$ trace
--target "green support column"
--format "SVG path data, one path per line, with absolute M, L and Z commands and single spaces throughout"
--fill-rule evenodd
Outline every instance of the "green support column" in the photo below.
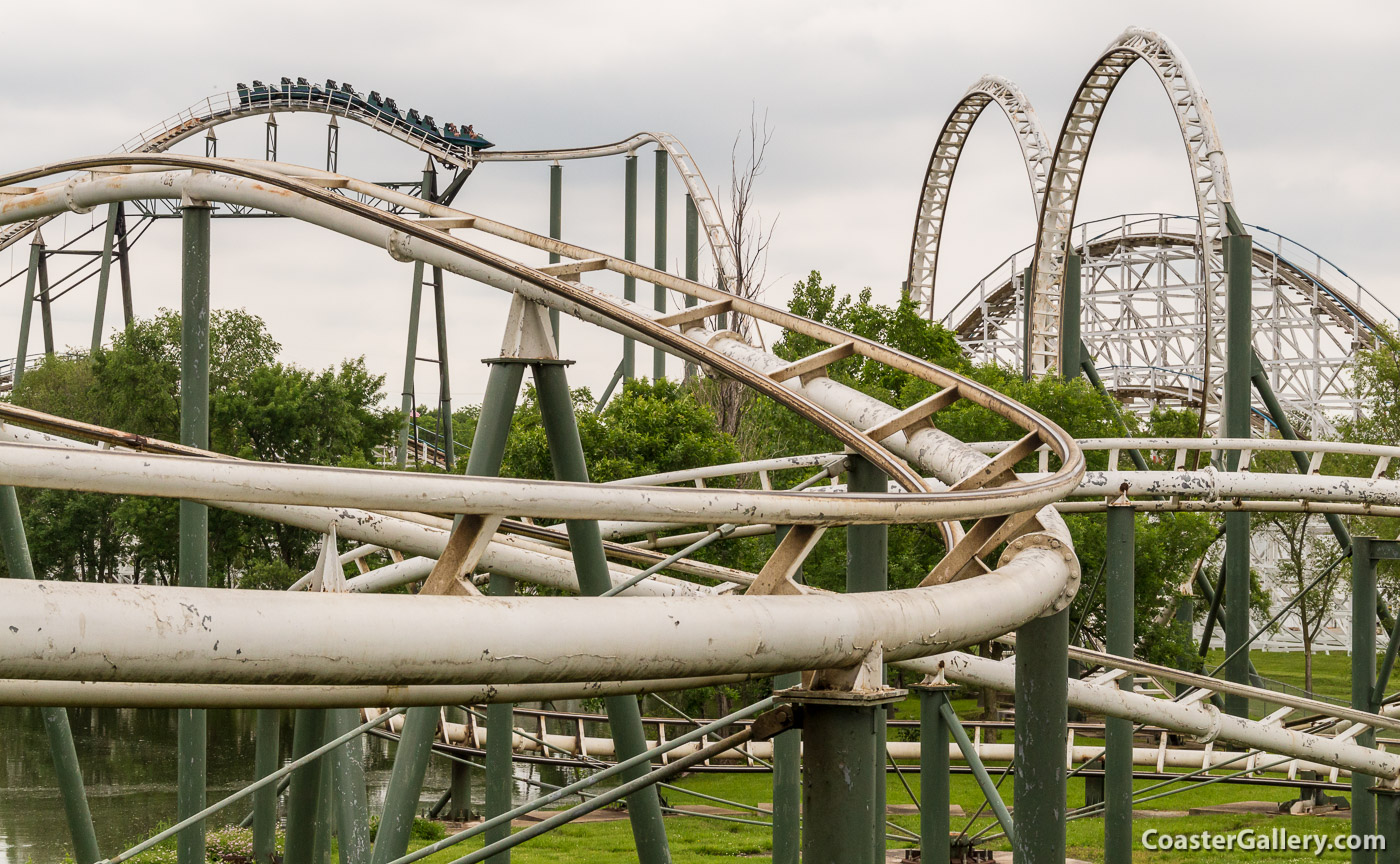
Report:
M 1175 617 L 1177 624 L 1189 634 L 1194 620 L 1195 606 L 1192 595 L 1188 593 L 1179 597 Z M 1183 697 L 1192 689 L 1190 685 L 1179 681 L 1174 687 L 1174 693 L 1177 698 Z
M 950 839 L 950 800 L 949 729 L 940 707 L 947 702 L 949 693 L 957 689 L 955 685 L 925 683 L 911 686 L 918 694 L 920 706 L 920 809 L 921 864 L 949 864 L 951 856 Z
M 1226 347 L 1222 423 L 1224 437 L 1247 438 L 1251 436 L 1250 401 L 1252 345 L 1251 330 L 1251 294 L 1252 240 L 1247 234 L 1233 234 L 1224 239 L 1226 274 Z M 1223 616 L 1226 655 L 1232 654 L 1249 639 L 1249 569 L 1250 515 L 1244 512 L 1225 514 L 1226 540 L 1226 605 Z M 1248 684 L 1248 652 L 1241 651 L 1225 668 L 1223 678 L 1236 683 Z M 1236 716 L 1248 716 L 1248 700 L 1240 696 L 1225 695 L 1225 711 Z M 1240 453 L 1233 451 L 1226 454 L 1226 470 L 1237 471 Z
M 448 340 L 445 313 L 445 289 L 442 270 L 437 267 L 432 267 L 435 310 L 439 380 L 439 443 L 444 455 L 444 465 L 447 473 L 453 473 L 455 466 L 455 446 L 453 436 L 450 379 L 450 366 L 448 356 Z
M 12 391 L 18 387 L 24 372 L 32 315 L 33 305 L 40 268 L 44 253 L 44 244 L 41 233 L 36 230 L 34 239 L 31 244 L 20 322 L 18 345 L 15 357 L 15 365 L 12 375 Z
M 334 760 L 332 754 L 326 754 L 317 763 L 320 769 L 319 794 L 316 813 L 312 860 L 313 864 L 329 864 L 332 845 L 333 824 L 336 815 Z M 325 727 L 326 731 L 325 739 L 320 743 L 325 743 L 334 736 L 333 727 L 334 718 L 328 709 Z
M 1066 380 L 1071 380 L 1079 376 L 1080 370 L 1080 361 L 1079 352 L 1081 341 L 1081 258 L 1077 253 L 1071 252 L 1066 256 L 1065 269 L 1064 297 L 1061 313 L 1061 327 L 1060 346 L 1061 356 L 1059 373 Z
M 556 361 L 537 365 L 534 369 L 542 416 L 556 480 L 572 482 L 590 482 L 563 365 Z M 668 864 L 670 855 L 656 786 L 647 786 L 626 798 L 639 864 Z M 599 596 L 611 588 L 611 579 L 597 522 L 592 520 L 571 520 L 566 523 L 581 593 L 587 596 Z M 608 697 L 605 703 L 618 760 L 624 760 L 645 752 L 647 747 L 636 696 Z M 619 776 L 624 783 L 646 775 L 647 765 L 639 765 Z
M 353 739 L 327 756 L 333 761 L 333 793 L 336 806 L 336 830 L 341 864 L 368 864 L 371 851 L 364 769 L 364 738 Z M 327 736 L 328 740 L 346 734 L 361 724 L 359 712 L 355 709 L 334 709 L 329 712 L 330 729 Z
M 699 253 L 699 224 L 698 213 L 692 196 L 687 192 L 685 200 L 685 278 L 693 282 L 698 281 Z M 687 362 L 685 366 L 685 376 L 688 380 L 697 373 L 698 369 L 695 363 Z M 696 297 L 687 294 L 685 301 L 686 308 L 691 308 L 699 303 Z
M 1110 505 L 1107 510 L 1106 573 L 1106 645 L 1108 653 L 1131 659 L 1134 649 L 1135 578 L 1135 514 L 1131 504 L 1124 502 Z M 1106 760 L 1104 785 L 1105 807 L 1105 864 L 1132 864 L 1133 723 L 1127 719 L 1106 718 Z M 1131 689 L 1131 676 L 1126 676 L 1118 681 L 1120 688 Z
M 474 476 L 495 476 L 499 474 L 511 423 L 523 377 L 524 367 L 520 362 L 502 360 L 491 364 L 483 405 L 468 461 L 467 474 Z M 512 808 L 513 778 L 512 744 L 513 740 L 513 706 L 509 704 L 487 705 L 487 733 L 484 814 L 487 819 L 503 814 Z M 515 591 L 514 580 L 493 573 L 490 578 L 490 593 L 494 596 L 511 596 Z M 486 833 L 485 841 L 487 845 L 510 836 L 510 825 L 504 824 Z M 507 850 L 490 858 L 490 864 L 509 864 L 511 851 Z
M 772 864 L 799 864 L 801 852 L 801 730 L 791 729 L 777 735 L 773 740 L 772 816 L 773 820 L 773 845 Z M 795 672 L 774 676 L 774 688 L 780 690 L 801 686 L 801 672 Z M 791 526 L 778 526 L 775 533 L 775 542 L 781 543 Z M 800 566 L 792 578 L 800 584 L 805 581 Z
M 1378 708 L 1373 699 L 1376 671 L 1375 599 L 1377 594 L 1376 563 L 1372 553 L 1373 537 L 1353 536 L 1352 564 L 1351 671 L 1351 706 L 1356 709 L 1372 712 Z M 1377 820 L 1376 801 L 1370 791 L 1374 784 L 1374 777 L 1354 771 L 1351 777 L 1351 834 L 1364 836 L 1376 833 Z M 1375 859 L 1375 852 L 1358 849 L 1351 852 L 1351 864 L 1371 864 Z M 1375 729 L 1368 729 L 1355 738 L 1355 743 L 1364 747 L 1375 747 Z
M 549 236 L 556 240 L 562 239 L 562 166 L 556 161 L 550 167 L 550 199 Z M 560 311 L 552 308 L 549 312 L 552 334 L 557 350 L 560 343 Z M 558 264 L 561 259 L 557 253 L 549 253 L 549 264 Z
M 101 858 L 85 793 L 84 783 L 73 740 L 68 715 L 63 707 L 42 707 L 41 711 L 67 822 L 74 849 L 74 858 L 77 864 L 91 864 Z M 0 488 L 0 546 L 3 550 L 10 577 L 33 580 L 35 576 L 15 490 L 7 486 Z
M 629 153 L 625 158 L 624 221 L 624 258 L 629 261 L 636 261 L 637 178 L 637 158 L 635 153 Z M 623 349 L 623 381 L 634 379 L 635 375 L 635 341 L 630 338 L 624 338 Z M 636 301 L 636 279 L 627 275 L 624 279 L 624 300 Z
M 210 241 L 211 207 L 201 203 L 182 206 L 182 327 L 180 405 L 181 429 L 180 444 L 207 450 L 209 444 L 209 367 Z M 204 709 L 180 709 L 177 713 L 178 735 L 177 819 L 186 819 L 206 806 L 206 718 Z M 202 504 L 182 499 L 179 503 L 179 548 L 178 579 L 181 587 L 206 587 L 208 558 L 208 509 Z M 204 824 L 198 823 L 180 834 L 177 844 L 179 864 L 205 864 Z
M 468 821 L 471 817 L 472 781 L 473 768 L 469 765 L 454 761 L 450 767 L 449 804 L 444 811 L 446 818 L 453 821 Z M 449 721 L 465 724 L 469 722 L 470 714 L 458 707 L 450 707 L 445 710 Z
M 1023 337 L 1023 379 L 1029 381 L 1031 377 L 1032 363 L 1031 353 L 1032 345 L 1032 268 L 1027 266 L 1022 273 Z
M 287 810 L 284 849 L 284 862 L 312 862 L 314 858 L 317 817 L 321 796 L 322 763 L 319 759 L 292 771 L 287 792 Z M 323 709 L 298 709 L 295 713 L 292 754 L 293 760 L 301 758 L 323 744 L 325 740 L 327 710 Z
M 101 348 L 105 313 L 119 210 L 119 205 L 115 203 L 109 205 L 105 231 L 103 249 L 101 255 L 94 315 L 94 322 L 90 350 L 94 354 Z
M 47 356 L 55 353 L 55 345 L 53 329 L 49 275 L 47 265 L 47 255 L 41 255 L 38 264 L 38 296 L 40 304 L 42 331 L 44 343 L 44 351 Z
M 1377 824 L 1376 833 L 1383 839 L 1384 848 L 1375 854 L 1376 864 L 1400 864 L 1400 791 L 1378 787 L 1371 790 L 1377 815 Z
M 657 148 L 655 155 L 654 269 L 665 271 L 667 264 L 667 214 L 666 207 L 669 159 L 669 154 L 663 149 Z M 665 377 L 665 365 L 666 353 L 657 347 L 654 352 L 653 381 L 659 380 Z M 654 309 L 660 313 L 665 313 L 667 305 L 665 286 L 654 283 Z
M 123 320 L 125 328 L 130 328 L 134 320 L 133 304 L 131 286 L 126 225 L 123 202 L 117 202 L 116 242 L 120 281 L 122 290 Z
M 385 797 L 385 802 L 371 856 L 372 864 L 386 864 L 406 854 L 415 813 L 439 720 L 439 707 L 422 706 L 406 712 Z M 286 860 L 290 862 L 296 860 L 289 855 Z
M 888 590 L 888 530 L 886 525 L 852 525 L 847 528 L 846 593 L 858 593 Z M 874 861 L 883 861 L 886 848 L 886 834 L 884 827 L 886 808 L 886 709 L 882 706 L 872 708 L 873 720 L 869 752 L 874 814 L 874 821 L 865 831 L 872 838 Z M 888 477 L 862 456 L 850 454 L 847 490 L 852 493 L 888 493 Z M 883 683 L 883 669 L 879 680 Z
M 275 852 L 275 835 L 277 823 L 277 807 L 278 797 L 273 783 L 253 793 L 253 859 L 256 864 L 273 864 Z M 255 771 L 257 778 L 265 777 L 278 769 L 280 760 L 280 712 L 275 709 L 259 709 L 256 716 Z
M 1016 864 L 1063 864 L 1065 857 L 1066 783 L 1065 746 L 1067 735 L 1067 680 L 1068 608 L 1060 612 L 1028 622 L 1017 631 L 1015 679 L 1015 760 L 1014 799 L 1016 803 L 1013 857 Z
M 857 704 L 827 704 L 806 701 L 803 706 L 804 784 L 803 809 L 803 864 L 875 864 L 884 860 L 876 857 L 872 833 L 884 834 L 883 812 L 879 811 L 872 790 L 884 773 L 873 769 L 871 740 L 877 729 L 876 707 Z
M 488 820 L 512 809 L 514 717 L 512 704 L 489 704 L 487 708 L 487 724 L 485 814 Z M 492 573 L 490 577 L 490 592 L 492 596 L 512 596 L 515 592 L 515 579 Z M 509 823 L 505 823 L 486 832 L 484 840 L 487 845 L 509 837 L 511 830 Z M 487 864 L 510 864 L 511 853 L 508 849 L 487 859 Z
M 413 413 L 415 409 L 415 375 L 422 294 L 425 263 L 415 260 L 414 265 L 406 348 L 401 407 L 404 419 L 399 435 L 397 465 L 399 469 L 405 469 L 410 428 L 414 422 Z M 435 173 L 430 159 L 422 174 L 420 189 L 426 197 L 435 186 Z

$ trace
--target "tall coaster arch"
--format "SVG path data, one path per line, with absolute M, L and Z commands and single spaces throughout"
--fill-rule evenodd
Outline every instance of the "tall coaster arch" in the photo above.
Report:
M 1001 76 L 985 75 L 971 85 L 945 121 L 935 144 L 926 173 L 916 217 L 907 272 L 907 291 L 923 315 L 932 319 L 941 233 L 954 175 L 971 129 L 989 105 L 996 104 L 1002 109 L 1012 126 L 1025 164 L 1035 215 L 1039 218 L 1050 167 L 1051 149 L 1032 105 L 1019 86 Z
M 1123 76 L 1136 62 L 1145 61 L 1166 90 L 1178 122 L 1192 174 L 1201 246 L 1205 250 L 1201 318 L 1205 333 L 1200 364 L 1205 370 L 1207 413 L 1216 400 L 1223 371 L 1224 272 L 1222 237 L 1226 234 L 1232 199 L 1228 166 L 1212 113 L 1201 86 L 1179 49 L 1165 35 L 1133 26 L 1112 42 L 1086 74 L 1066 115 L 1055 150 L 1040 218 L 1031 284 L 1030 368 L 1037 373 L 1063 367 L 1064 347 L 1061 343 L 1065 266 L 1071 247 L 1071 232 L 1087 159 L 1108 101 Z

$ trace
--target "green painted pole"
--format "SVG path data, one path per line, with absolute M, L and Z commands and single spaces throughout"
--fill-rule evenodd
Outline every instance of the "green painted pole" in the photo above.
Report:
M 1062 321 L 1061 325 L 1060 348 L 1061 352 L 1060 373 L 1065 380 L 1071 380 L 1077 377 L 1080 371 L 1079 351 L 1081 342 L 1081 258 L 1077 253 L 1071 252 L 1066 257 L 1064 295 L 1061 313 Z
M 542 416 L 556 480 L 572 482 L 590 482 L 564 368 L 560 363 L 537 364 L 534 369 Z M 654 786 L 645 786 L 626 798 L 639 864 L 668 864 L 670 856 L 658 793 Z M 588 596 L 599 596 L 611 588 L 611 580 L 597 522 L 592 520 L 571 520 L 566 523 L 581 593 Z M 605 703 L 618 761 L 646 752 L 647 748 L 638 702 L 635 696 L 608 697 Z M 621 775 L 626 783 L 647 774 L 647 766 L 639 764 Z
M 801 852 L 801 801 L 802 797 L 801 732 L 796 728 L 781 733 L 774 738 L 772 787 L 773 849 L 772 864 L 799 864 Z M 774 687 L 779 690 L 801 686 L 801 672 L 795 672 L 774 676 Z M 775 541 L 780 544 L 791 526 L 778 526 L 775 532 Z M 800 585 L 804 580 L 800 566 L 793 578 Z
M 317 761 L 316 767 L 320 768 L 319 794 L 316 813 L 312 860 L 316 864 L 329 864 L 332 845 L 333 826 L 335 815 L 335 785 L 334 758 L 330 758 L 331 753 Z M 331 713 L 328 709 L 325 727 L 327 733 L 322 743 L 326 743 L 335 737 Z
M 910 688 L 918 693 L 920 708 L 920 838 L 921 864 L 950 864 L 951 855 L 950 838 L 950 815 L 951 793 L 950 786 L 949 739 L 950 731 L 941 711 L 941 706 L 947 702 L 948 693 L 957 689 L 953 685 L 919 684 Z
M 852 525 L 847 528 L 846 589 L 848 593 L 888 591 L 888 528 L 884 525 Z M 871 775 L 874 822 L 865 829 L 866 835 L 872 838 L 874 861 L 884 861 L 886 846 L 886 833 L 883 827 L 886 811 L 886 708 L 880 706 L 872 709 L 873 719 L 869 750 L 870 766 L 861 770 Z M 848 491 L 855 494 L 888 492 L 888 477 L 862 456 L 852 454 L 849 458 Z M 882 668 L 879 676 L 882 683 L 884 673 Z
M 1065 765 L 1065 744 L 1067 736 L 1067 680 L 1068 608 L 1026 623 L 1017 631 L 1015 679 L 1015 760 L 1014 799 L 1016 804 L 1013 860 L 1018 864 L 1064 863 L 1065 859 L 1066 776 Z
M 637 158 L 635 153 L 629 153 L 625 158 L 624 219 L 624 258 L 629 261 L 636 261 L 637 179 Z M 635 341 L 629 337 L 624 339 L 623 348 L 623 373 L 624 381 L 635 378 Z M 636 301 L 636 279 L 627 275 L 624 279 L 624 299 L 628 301 Z
M 685 278 L 693 282 L 698 281 L 699 275 L 699 221 L 697 208 L 691 195 L 687 192 L 685 196 Z M 695 363 L 687 362 L 685 366 L 685 378 L 690 379 L 699 371 Z M 685 301 L 686 308 L 691 308 L 699 303 L 696 297 L 687 294 Z
M 41 261 L 43 260 L 44 246 L 41 233 L 37 231 L 31 245 L 20 323 L 18 345 L 15 357 L 15 365 L 12 374 L 12 391 L 18 388 L 24 372 L 32 317 L 33 305 Z
M 1375 858 L 1377 864 L 1400 864 L 1400 791 L 1375 786 L 1370 792 L 1375 798 L 1374 804 L 1377 811 L 1377 825 L 1376 832 L 1383 840 L 1384 848 L 1378 851 Z
M 399 431 L 399 442 L 397 458 L 397 468 L 404 469 L 407 463 L 407 450 L 410 428 L 414 422 L 413 413 L 416 407 L 414 398 L 415 388 L 415 371 L 423 282 L 424 263 L 416 260 L 414 267 L 407 338 L 401 407 L 404 418 L 403 423 Z
M 1379 707 L 1372 699 L 1376 670 L 1376 640 L 1374 619 L 1375 599 L 1377 591 L 1376 563 L 1372 553 L 1373 537 L 1353 536 L 1352 576 L 1351 665 L 1351 706 L 1371 713 Z M 1351 778 L 1351 834 L 1364 836 L 1377 832 L 1376 801 L 1370 791 L 1374 785 L 1374 777 L 1354 771 Z M 1371 864 L 1375 859 L 1374 850 L 1356 849 L 1351 852 L 1351 864 Z M 1354 740 L 1362 747 L 1375 747 L 1375 730 L 1369 728 Z
M 813 702 L 804 705 L 803 738 L 804 749 L 803 842 L 803 864 L 876 864 L 875 847 L 871 839 L 872 832 L 883 836 L 883 813 L 878 810 L 872 791 L 877 779 L 871 757 L 871 740 L 877 728 L 876 708 L 863 705 L 830 705 Z
M 1226 348 L 1223 401 L 1221 422 L 1225 437 L 1246 438 L 1251 437 L 1250 404 L 1252 343 L 1251 298 L 1252 239 L 1243 232 L 1224 237 L 1224 252 L 1226 271 Z M 1223 614 L 1226 655 L 1231 655 L 1248 640 L 1250 583 L 1249 565 L 1250 517 L 1248 513 L 1226 513 L 1225 596 L 1228 602 Z M 1242 684 L 1248 684 L 1248 653 L 1241 650 L 1224 669 L 1223 679 Z M 1225 695 L 1225 711 L 1236 716 L 1248 716 L 1248 699 L 1237 695 Z M 1234 451 L 1226 454 L 1226 469 L 1233 471 L 1238 468 L 1240 453 Z
M 439 381 L 439 419 L 440 443 L 444 456 L 444 465 L 447 472 L 452 473 L 455 467 L 455 446 L 453 437 L 451 400 L 450 367 L 448 356 L 448 340 L 445 310 L 445 289 L 442 270 L 433 266 L 432 272 L 435 308 Z
M 313 862 L 315 849 L 317 814 L 320 802 L 321 759 L 295 769 L 292 773 L 287 793 L 287 810 L 284 847 L 284 862 Z M 292 753 L 293 760 L 299 759 L 324 744 L 327 709 L 298 709 L 295 713 Z
M 45 355 L 52 355 L 55 351 L 55 344 L 53 332 L 49 274 L 47 264 L 47 254 L 39 258 L 38 272 L 40 311 Z
M 1032 308 L 1031 304 L 1032 284 L 1032 267 L 1026 267 L 1022 274 L 1023 336 L 1023 379 L 1029 381 L 1031 377 L 1032 363 L 1031 355 L 1032 347 Z
M 341 864 L 368 864 L 371 851 L 364 769 L 364 738 L 357 738 L 348 742 L 329 755 L 334 768 L 333 791 L 336 808 L 336 830 Z M 329 712 L 330 731 L 327 736 L 328 740 L 340 737 L 359 726 L 359 712 L 354 709 L 335 709 Z
M 72 736 L 68 715 L 63 707 L 42 707 L 41 711 L 67 822 L 74 849 L 74 858 L 77 864 L 91 864 L 101 858 L 86 796 L 81 770 Z M 15 490 L 11 486 L 0 487 L 0 541 L 11 578 L 35 580 L 35 575 L 27 543 L 27 538 Z
M 439 707 L 421 706 L 407 711 L 401 729 L 379 826 L 371 856 L 372 864 L 385 864 L 403 856 L 406 852 L 426 770 L 438 724 Z M 289 852 L 287 862 L 294 861 Z
M 452 761 L 450 769 L 450 781 L 449 788 L 440 801 L 443 806 L 438 810 L 446 809 L 446 818 L 455 821 L 468 821 L 471 817 L 472 783 L 472 767 L 464 762 Z M 469 713 L 454 706 L 447 709 L 448 720 L 465 724 L 469 721 Z
M 512 747 L 514 735 L 513 704 L 489 704 L 487 708 L 487 723 L 485 816 L 489 819 L 509 811 L 512 806 L 512 793 L 514 784 Z M 492 596 L 512 596 L 515 592 L 515 579 L 491 573 L 489 587 Z M 485 832 L 485 845 L 508 838 L 512 829 L 508 821 Z M 507 849 L 488 859 L 489 864 L 510 864 L 511 852 Z
M 1107 508 L 1106 645 L 1108 653 L 1131 659 L 1134 650 L 1135 580 L 1135 520 L 1133 506 L 1125 502 L 1112 504 Z M 1132 864 L 1133 724 L 1128 719 L 1106 718 L 1105 746 L 1106 756 L 1104 786 L 1105 864 Z M 1120 688 L 1131 689 L 1131 675 L 1118 680 Z
M 1195 606 L 1192 595 L 1188 593 L 1179 597 L 1175 617 L 1178 626 L 1182 628 L 1189 634 L 1194 618 Z M 1175 697 L 1180 698 L 1186 695 L 1192 688 L 1187 684 L 1179 682 L 1174 686 Z
M 182 207 L 182 325 L 180 407 L 181 427 L 180 444 L 205 449 L 209 447 L 209 375 L 210 243 L 211 207 L 201 203 Z M 177 821 L 202 811 L 206 804 L 206 717 L 204 709 L 185 708 L 177 712 L 178 740 Z M 179 547 L 178 580 L 181 587 L 207 587 L 208 578 L 208 506 L 183 499 L 179 503 Z M 197 823 L 177 838 L 177 856 L 180 864 L 205 864 L 204 823 Z
M 525 367 L 519 362 L 502 361 L 491 364 L 481 412 L 469 457 L 466 474 L 474 476 L 495 476 L 499 474 Z M 484 815 L 488 820 L 512 809 L 513 775 L 513 704 L 492 704 L 487 707 L 487 741 L 486 745 Z M 511 596 L 515 590 L 514 580 L 493 573 L 490 578 L 490 593 L 494 596 Z M 510 835 L 510 824 L 505 822 L 486 833 L 487 845 Z M 508 849 L 491 858 L 492 864 L 509 864 L 510 853 Z
M 664 149 L 658 148 L 655 152 L 654 268 L 665 272 L 667 264 L 667 194 L 669 155 Z M 654 348 L 653 381 L 659 380 L 665 377 L 665 366 L 666 354 L 661 348 Z M 667 307 L 666 288 L 662 285 L 654 283 L 654 309 L 658 312 L 664 314 Z
M 550 199 L 549 236 L 553 239 L 562 239 L 562 165 L 556 161 L 550 167 Z M 558 309 L 550 308 L 549 313 L 553 338 L 557 350 L 560 344 L 560 313 Z M 549 253 L 549 264 L 558 264 L 561 259 L 557 253 Z
M 117 256 L 122 293 L 123 314 L 124 328 L 130 328 L 134 321 L 133 303 L 128 252 L 128 246 L 124 208 L 124 202 L 117 202 L 118 212 L 116 230 L 116 240 Z
M 101 347 L 110 276 L 119 210 L 119 205 L 115 203 L 109 205 L 105 231 L 103 249 L 101 255 L 94 315 L 93 330 L 90 351 L 95 354 Z
M 278 797 L 274 783 L 254 792 L 253 809 L 253 859 L 256 864 L 273 864 L 275 853 L 275 837 L 277 822 L 277 805 Z M 279 768 L 280 754 L 280 712 L 275 709 L 259 709 L 256 717 L 255 774 L 259 779 L 275 772 Z

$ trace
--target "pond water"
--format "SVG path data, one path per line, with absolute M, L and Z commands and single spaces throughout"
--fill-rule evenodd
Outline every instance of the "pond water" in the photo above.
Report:
M 69 709 L 69 715 L 101 852 L 111 856 L 175 821 L 176 711 L 153 709 Z M 0 708 L 0 864 L 58 864 L 70 850 L 68 833 L 40 711 L 33 708 Z M 208 715 L 208 797 L 211 804 L 254 780 L 254 710 L 209 710 Z M 379 811 L 387 787 L 395 745 L 389 740 L 367 736 L 366 776 L 371 812 Z M 446 760 L 433 759 L 424 783 L 420 810 L 431 806 L 449 785 L 450 773 Z M 240 821 L 250 810 L 249 802 L 237 802 L 211 820 L 211 826 Z M 280 750 L 283 762 L 290 761 L 292 711 L 284 711 Z M 518 802 L 527 799 L 534 788 L 518 781 L 514 793 Z M 561 771 L 545 769 L 544 781 L 558 783 Z M 473 790 L 477 808 L 483 793 L 478 779 Z M 519 765 L 519 772 L 535 770 Z

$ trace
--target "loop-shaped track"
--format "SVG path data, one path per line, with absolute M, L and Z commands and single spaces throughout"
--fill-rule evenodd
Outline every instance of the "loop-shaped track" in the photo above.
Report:
M 936 141 L 925 176 L 914 227 L 907 278 L 909 295 L 923 315 L 932 319 L 941 233 L 954 174 L 971 130 L 988 105 L 995 103 L 1004 111 L 1016 136 L 1029 181 L 1034 213 L 1039 218 L 1050 167 L 1051 150 L 1039 120 L 1029 100 L 1015 83 L 995 75 L 985 75 L 971 86 L 946 119 Z

